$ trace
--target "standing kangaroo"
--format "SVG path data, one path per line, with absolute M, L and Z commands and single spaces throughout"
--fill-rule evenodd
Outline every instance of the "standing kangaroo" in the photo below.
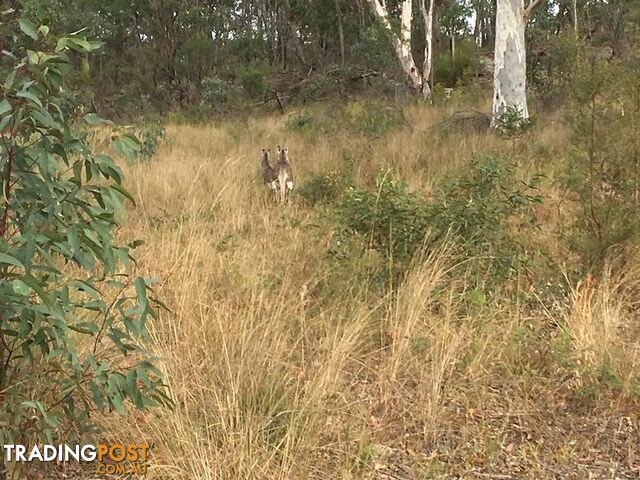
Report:
M 291 166 L 288 160 L 288 149 L 283 146 L 278 145 L 278 160 L 275 166 L 275 172 L 277 177 L 278 187 L 280 190 L 279 195 L 280 203 L 284 203 L 290 197 L 290 193 L 293 189 L 293 175 Z
M 277 182 L 278 178 L 275 169 L 270 165 L 269 160 L 270 150 L 262 149 L 262 153 L 261 170 L 263 181 L 270 189 L 276 192 L 277 188 Z

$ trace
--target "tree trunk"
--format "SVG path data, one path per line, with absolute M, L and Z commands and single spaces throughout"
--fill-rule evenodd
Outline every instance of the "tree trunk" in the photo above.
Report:
M 412 88 L 418 92 L 422 92 L 422 76 L 418 69 L 411 52 L 411 31 L 412 9 L 412 0 L 403 0 L 401 8 L 401 19 L 400 36 L 396 35 L 393 30 L 389 18 L 389 14 L 384 4 L 381 4 L 379 0 L 369 0 L 375 15 L 382 23 L 385 28 L 389 33 L 396 55 L 396 57 Z
M 341 9 L 340 0 L 335 0 L 335 6 L 337 18 L 337 24 L 340 50 L 341 66 L 344 67 L 345 63 L 345 43 L 344 34 L 342 13 Z
M 359 26 L 364 28 L 366 24 L 365 17 L 365 9 L 363 5 L 363 0 L 357 0 L 356 3 L 357 8 L 358 12 L 358 22 Z
M 484 28 L 484 9 L 482 3 L 483 0 L 477 0 L 475 6 L 475 14 L 476 14 L 473 34 L 476 42 L 479 48 L 482 48 L 483 42 Z
M 534 2 L 525 10 L 523 0 L 497 0 L 495 42 L 494 93 L 493 97 L 492 124 L 510 107 L 517 107 L 524 118 L 528 118 L 528 112 L 526 94 L 526 65 L 525 32 L 526 19 Z
M 573 0 L 572 10 L 573 16 L 573 24 L 576 35 L 578 34 L 578 13 L 577 0 Z
M 307 64 L 304 53 L 302 42 L 299 36 L 300 28 L 294 13 L 291 8 L 289 0 L 285 0 L 284 4 L 286 11 L 286 20 L 288 23 L 288 27 L 295 52 L 298 58 L 302 64 L 306 66 Z
M 278 8 L 276 14 L 276 26 L 277 39 L 276 43 L 279 53 L 281 70 L 283 72 L 287 71 L 287 35 L 288 27 L 286 15 L 282 8 Z
M 455 50 L 456 46 L 455 41 L 455 34 L 452 34 L 450 37 L 451 55 L 451 59 L 455 58 Z
M 421 0 L 420 7 L 424 23 L 425 41 L 424 58 L 422 76 L 422 93 L 425 99 L 432 103 L 432 84 L 430 85 L 429 81 L 433 82 L 432 71 L 433 45 L 433 28 L 434 0 L 429 0 L 429 8 L 426 7 L 426 0 Z

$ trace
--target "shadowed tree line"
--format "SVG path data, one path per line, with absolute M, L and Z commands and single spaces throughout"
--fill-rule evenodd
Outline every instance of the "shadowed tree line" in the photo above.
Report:
M 409 48 L 417 65 L 423 65 L 425 58 L 425 22 L 419 21 L 424 2 L 365 0 L 148 0 L 25 0 L 9 5 L 35 21 L 49 25 L 53 32 L 71 32 L 86 28 L 88 34 L 105 42 L 102 51 L 86 61 L 83 78 L 77 79 L 83 87 L 80 97 L 74 92 L 73 99 L 102 114 L 117 116 L 143 108 L 158 112 L 204 104 L 219 108 L 232 99 L 283 102 L 301 90 L 313 94 L 341 81 L 368 83 L 373 79 L 383 79 L 397 90 L 408 83 L 394 54 L 392 36 L 400 34 L 402 10 L 407 4 L 411 14 Z M 426 79 L 432 90 L 436 84 L 451 88 L 468 76 L 477 76 L 480 67 L 479 58 L 491 58 L 495 40 L 496 0 L 435 0 L 433 6 L 433 68 Z M 625 36 L 637 28 L 638 8 L 629 0 L 553 0 L 540 3 L 528 21 L 527 38 L 532 39 L 530 57 L 536 64 L 545 62 L 550 38 L 572 31 L 582 40 L 617 51 L 624 48 Z M 387 29 L 375 13 L 374 2 L 384 5 L 389 20 Z M 327 86 L 310 80 L 324 74 Z

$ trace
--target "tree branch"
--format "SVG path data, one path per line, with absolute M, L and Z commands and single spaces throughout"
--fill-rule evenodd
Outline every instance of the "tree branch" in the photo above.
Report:
M 529 18 L 533 11 L 538 5 L 544 1 L 545 0 L 531 0 L 528 5 L 525 9 L 523 13 L 524 18 L 527 19 Z
M 6 169 L 4 175 L 4 188 L 3 192 L 4 200 L 4 209 L 0 223 L 0 236 L 4 237 L 8 226 L 10 204 L 11 180 L 12 171 L 14 156 L 14 152 L 13 148 L 7 149 L 7 160 Z

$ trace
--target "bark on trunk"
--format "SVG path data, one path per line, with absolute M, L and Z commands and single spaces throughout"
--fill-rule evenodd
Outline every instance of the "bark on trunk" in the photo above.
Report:
M 341 61 L 341 66 L 344 67 L 345 63 L 345 43 L 344 34 L 342 13 L 341 9 L 340 0 L 335 0 L 335 6 L 337 18 L 337 24 L 339 40 L 340 51 Z
M 389 14 L 384 4 L 381 4 L 379 0 L 369 0 L 375 15 L 379 19 L 390 34 L 393 46 L 399 63 L 403 71 L 407 77 L 413 89 L 419 92 L 422 92 L 422 76 L 418 69 L 411 52 L 411 30 L 412 8 L 412 0 L 403 0 L 401 8 L 401 27 L 399 36 L 394 33 L 389 20 Z
M 307 62 L 305 58 L 304 51 L 301 40 L 299 34 L 301 30 L 298 23 L 294 13 L 292 11 L 291 6 L 289 0 L 285 0 L 284 4 L 286 11 L 286 17 L 288 24 L 290 35 L 296 55 L 302 64 L 306 66 Z
M 476 2 L 475 9 L 475 14 L 476 14 L 473 34 L 477 45 L 481 48 L 483 44 L 483 26 L 484 20 L 483 11 L 482 7 L 481 2 Z
M 533 6 L 533 2 L 525 11 L 524 0 L 497 0 L 495 42 L 494 94 L 493 98 L 492 121 L 494 125 L 497 119 L 510 107 L 517 106 L 524 118 L 528 118 L 528 112 L 526 94 L 526 65 L 525 32 L 526 19 L 530 10 Z
M 423 96 L 431 103 L 433 99 L 432 94 L 431 86 L 429 82 L 433 80 L 432 75 L 433 41 L 433 26 L 434 4 L 434 0 L 429 0 L 429 7 L 426 6 L 426 0 L 421 0 L 420 7 L 424 23 L 425 39 L 425 43 L 423 67 L 422 75 L 423 79 L 422 92 Z

